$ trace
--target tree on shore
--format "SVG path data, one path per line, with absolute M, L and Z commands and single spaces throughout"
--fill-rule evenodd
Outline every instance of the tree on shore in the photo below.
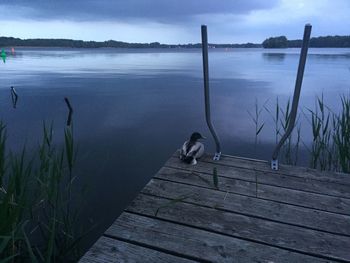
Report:
M 265 40 L 264 40 L 262 44 L 264 48 L 287 48 L 288 46 L 288 41 L 286 37 L 284 36 L 280 36 L 278 37 L 271 37 Z
M 309 47 L 318 48 L 349 48 L 350 46 L 350 36 L 323 36 L 319 37 L 312 37 L 310 40 Z M 302 41 L 301 39 L 293 40 L 289 40 L 284 36 L 281 36 L 277 37 L 271 37 L 265 40 L 262 44 L 264 48 L 297 48 L 302 46 Z

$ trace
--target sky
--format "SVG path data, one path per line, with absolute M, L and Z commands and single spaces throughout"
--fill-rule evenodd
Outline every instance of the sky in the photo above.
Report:
M 313 27 L 312 36 L 339 35 L 350 35 L 350 0 L 68 0 L 0 0 L 0 36 L 10 36 L 24 39 L 33 38 L 67 38 L 71 39 L 103 41 L 112 39 L 118 41 L 147 43 L 152 42 L 158 42 L 168 44 L 200 43 L 200 27 L 203 23 L 208 26 L 208 38 L 210 43 L 260 43 L 267 37 L 285 35 L 289 39 L 302 39 L 304 24 L 311 23 Z

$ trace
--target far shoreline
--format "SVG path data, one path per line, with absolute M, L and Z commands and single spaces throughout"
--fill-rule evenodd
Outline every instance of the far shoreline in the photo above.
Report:
M 194 49 L 201 48 L 201 43 L 175 44 L 162 44 L 158 42 L 144 43 L 131 43 L 120 41 L 111 40 L 105 41 L 88 41 L 68 39 L 23 39 L 11 37 L 4 37 L 3 35 L 0 39 L 0 48 L 13 48 L 11 47 L 20 48 L 87 48 L 91 49 L 100 48 L 138 49 Z M 208 47 L 212 49 L 219 48 L 254 48 L 275 49 L 296 48 L 300 48 L 302 44 L 302 40 L 299 39 L 295 40 L 288 40 L 284 35 L 279 37 L 271 37 L 265 40 L 261 43 L 246 43 L 236 44 L 238 43 L 225 44 L 209 43 Z M 350 48 L 350 36 L 322 36 L 318 37 L 311 37 L 309 45 L 310 48 Z

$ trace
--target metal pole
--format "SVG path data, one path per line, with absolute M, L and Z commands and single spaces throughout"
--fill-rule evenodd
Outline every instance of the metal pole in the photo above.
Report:
M 208 59 L 208 47 L 207 32 L 207 28 L 206 24 L 201 26 L 202 44 L 203 68 L 204 78 L 204 87 L 205 103 L 205 107 L 206 121 L 209 129 L 215 141 L 216 145 L 216 152 L 213 159 L 215 160 L 219 160 L 221 155 L 221 148 L 220 143 L 215 131 L 211 122 L 210 105 L 209 84 L 209 80 Z
M 286 140 L 290 135 L 295 125 L 295 123 L 297 112 L 301 89 L 304 71 L 307 55 L 309 42 L 312 28 L 311 24 L 306 24 L 304 29 L 304 33 L 302 46 L 301 50 L 299 63 L 296 81 L 291 111 L 289 117 L 289 123 L 286 132 L 283 136 L 278 144 L 275 149 L 272 156 L 271 167 L 274 170 L 278 170 L 278 156 L 280 149 Z

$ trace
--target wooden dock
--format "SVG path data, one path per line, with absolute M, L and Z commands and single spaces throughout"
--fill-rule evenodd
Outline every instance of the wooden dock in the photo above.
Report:
M 79 262 L 194 262 L 307 262 L 350 262 L 350 174 L 326 173 L 306 168 L 280 165 L 280 171 L 272 171 L 268 162 L 228 156 L 222 156 L 221 160 L 215 163 L 208 154 L 194 166 L 183 164 L 173 155 L 113 224 L 83 257 Z M 213 167 L 216 167 L 219 178 L 218 189 L 213 184 Z

